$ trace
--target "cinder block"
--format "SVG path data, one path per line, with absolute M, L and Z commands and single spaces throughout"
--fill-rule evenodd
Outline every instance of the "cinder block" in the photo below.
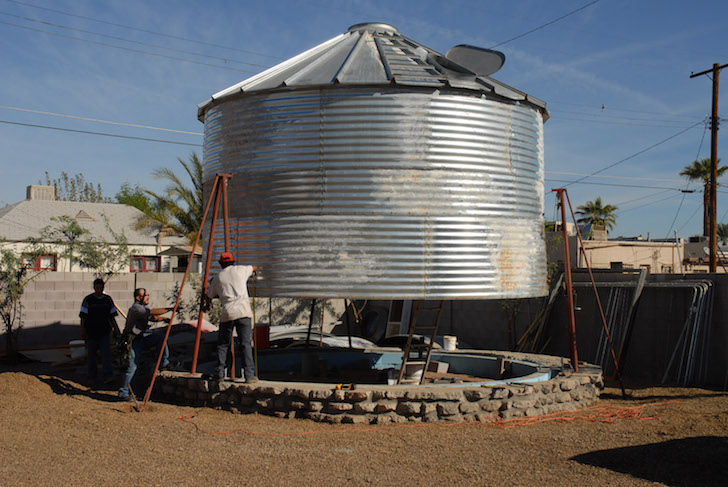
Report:
M 55 291 L 71 291 L 82 288 L 85 283 L 73 281 L 56 281 L 55 284 Z M 88 288 L 89 292 L 93 292 L 93 287 L 92 283 L 88 283 Z
M 21 303 L 23 307 L 23 315 L 22 317 L 24 321 L 28 319 L 29 313 L 36 310 L 42 310 L 42 301 L 32 300 L 34 301 L 23 299 Z
M 75 313 L 68 311 L 57 310 L 51 309 L 45 310 L 45 320 L 49 323 L 54 323 L 56 322 L 72 324 L 80 323 L 80 319 L 77 312 Z
M 76 303 L 78 308 L 86 295 L 91 293 L 80 293 L 77 291 L 65 291 L 63 292 L 59 292 L 52 296 L 48 296 L 50 300 L 56 300 L 68 302 L 72 302 Z
M 163 292 L 167 291 L 167 287 L 166 283 L 162 282 L 150 282 L 146 285 L 146 289 L 150 291 L 150 293 L 153 292 Z
M 55 282 L 47 281 L 40 281 L 40 280 L 34 282 L 34 290 L 39 291 L 51 291 L 55 290 Z
M 46 318 L 44 309 L 27 309 L 27 307 L 23 315 L 24 326 L 36 325 L 45 321 Z
M 137 276 L 137 282 L 140 283 L 144 282 L 145 283 L 158 282 L 159 280 L 159 274 L 161 273 L 151 272 L 147 272 L 143 273 L 138 273 Z
M 60 304 L 60 309 L 67 312 L 71 311 L 75 311 L 77 314 L 80 310 L 80 305 L 81 301 L 75 298 L 75 297 L 67 299 L 60 301 L 61 305 Z
M 49 291 L 45 292 L 42 298 L 47 301 L 53 301 L 64 300 L 68 298 L 69 291 L 63 291 L 60 290 L 56 291 Z M 75 296 L 75 293 L 72 294 Z
M 107 282 L 105 287 L 105 291 L 109 292 L 118 291 L 124 291 L 129 289 L 129 286 L 127 282 L 112 279 Z

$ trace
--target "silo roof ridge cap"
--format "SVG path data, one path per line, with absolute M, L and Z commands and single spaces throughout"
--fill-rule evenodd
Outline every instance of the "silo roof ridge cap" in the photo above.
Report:
M 385 32 L 398 33 L 398 29 L 390 24 L 375 22 L 367 22 L 351 25 L 347 30 L 347 32 L 367 31 L 374 32 Z

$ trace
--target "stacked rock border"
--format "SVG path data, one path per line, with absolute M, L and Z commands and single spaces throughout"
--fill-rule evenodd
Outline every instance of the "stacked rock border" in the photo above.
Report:
M 209 381 L 186 373 L 163 372 L 158 379 L 161 399 L 194 406 L 204 406 L 227 410 L 238 413 L 257 413 L 286 418 L 302 418 L 331 423 L 384 424 L 411 422 L 450 422 L 471 421 L 490 422 L 585 408 L 596 402 L 603 385 L 602 373 L 598 367 L 582 367 L 580 373 L 561 372 L 550 380 L 536 383 L 511 383 L 496 385 L 456 386 L 446 385 L 357 385 L 354 390 L 338 390 L 331 384 L 260 381 L 254 384 L 249 384 L 226 381 Z

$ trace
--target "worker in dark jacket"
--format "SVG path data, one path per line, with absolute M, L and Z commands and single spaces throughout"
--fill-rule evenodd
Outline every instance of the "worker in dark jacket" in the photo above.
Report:
M 164 334 L 150 330 L 150 322 L 165 322 L 169 323 L 170 319 L 160 316 L 172 308 L 156 308 L 150 310 L 147 306 L 149 302 L 149 295 L 145 288 L 139 288 L 134 291 L 134 302 L 127 314 L 126 325 L 122 336 L 129 344 L 130 353 L 128 365 L 123 384 L 118 393 L 120 400 L 132 400 L 129 386 L 141 362 L 143 351 L 147 348 L 155 347 L 157 355 L 161 349 L 164 342 Z M 169 352 L 165 343 L 161 365 L 162 369 L 166 368 L 169 364 L 168 358 Z
M 97 380 L 97 353 L 101 351 L 102 363 L 102 372 L 104 383 L 113 381 L 112 355 L 111 350 L 111 334 L 112 328 L 117 326 L 116 320 L 117 312 L 113 299 L 104 292 L 105 282 L 101 279 L 95 279 L 93 283 L 94 292 L 85 297 L 82 302 L 80 312 L 81 338 L 85 339 L 87 348 L 88 379 Z

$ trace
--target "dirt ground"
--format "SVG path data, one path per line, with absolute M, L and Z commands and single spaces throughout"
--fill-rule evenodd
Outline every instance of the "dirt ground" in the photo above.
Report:
M 396 426 L 325 425 L 306 420 L 293 420 L 155 403 L 139 414 L 130 404 L 117 402 L 113 391 L 87 387 L 75 375 L 36 365 L 0 369 L 0 411 L 3 455 L 0 464 L 0 486 L 196 485 L 337 486 L 483 485 L 545 486 L 580 485 L 638 486 L 643 485 L 728 485 L 728 393 L 692 388 L 642 387 L 629 389 L 630 398 L 623 400 L 618 389 L 607 386 L 598 405 L 580 413 L 490 425 L 472 424 L 411 424 Z

